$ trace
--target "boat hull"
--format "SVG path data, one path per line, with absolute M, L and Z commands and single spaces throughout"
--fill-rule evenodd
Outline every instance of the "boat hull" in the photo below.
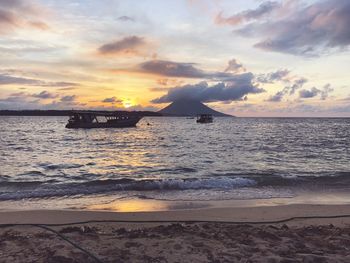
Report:
M 124 120 L 120 120 L 116 121 L 88 123 L 83 122 L 73 123 L 68 123 L 65 128 L 72 129 L 82 129 L 101 128 L 121 128 L 136 127 L 136 125 L 142 117 L 136 117 L 130 119 Z
M 214 121 L 210 120 L 203 120 L 205 121 L 201 120 L 198 120 L 195 122 L 200 123 L 211 123 Z

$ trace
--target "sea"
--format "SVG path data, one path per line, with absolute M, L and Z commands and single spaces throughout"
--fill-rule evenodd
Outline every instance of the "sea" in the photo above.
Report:
M 197 124 L 195 119 L 175 117 L 144 117 L 135 128 L 113 129 L 65 129 L 67 117 L 34 117 L 0 116 L 0 209 L 57 209 L 83 209 L 120 200 L 156 200 L 198 202 L 230 200 L 246 200 L 293 199 L 305 193 L 313 193 L 318 197 L 350 193 L 350 118 L 215 118 L 212 124 Z M 344 202 L 350 202 L 350 198 L 341 195 Z

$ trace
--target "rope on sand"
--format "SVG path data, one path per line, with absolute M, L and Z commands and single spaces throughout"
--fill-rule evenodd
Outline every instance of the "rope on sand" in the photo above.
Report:
M 210 223 L 233 224 L 263 225 L 266 224 L 278 224 L 285 223 L 296 220 L 317 219 L 329 219 L 346 218 L 350 218 L 350 214 L 343 215 L 319 216 L 297 216 L 279 220 L 265 221 L 235 221 L 203 220 L 94 220 L 75 222 L 71 223 L 53 224 L 23 224 L 19 223 L 7 224 L 0 224 L 0 228 L 12 227 L 19 226 L 28 226 L 37 227 L 51 232 L 55 234 L 59 237 L 99 263 L 103 263 L 103 261 L 93 254 L 72 241 L 65 236 L 50 227 L 68 226 L 75 225 L 87 224 L 96 223 Z
M 40 228 L 53 233 L 57 235 L 57 236 L 82 252 L 89 257 L 90 257 L 99 263 L 105 263 L 96 256 L 69 239 L 68 238 L 57 231 L 44 224 L 0 224 L 0 228 L 10 227 L 19 226 L 30 226 Z

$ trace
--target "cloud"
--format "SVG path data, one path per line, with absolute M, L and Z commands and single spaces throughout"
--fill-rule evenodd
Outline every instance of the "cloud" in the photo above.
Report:
M 231 81 L 226 83 L 220 82 L 211 86 L 205 81 L 192 85 L 190 84 L 173 88 L 168 91 L 167 94 L 159 98 L 152 100 L 153 103 L 166 103 L 175 101 L 183 99 L 189 99 L 204 102 L 226 101 L 239 100 L 245 100 L 247 94 L 255 94 L 264 92 L 264 90 L 253 85 L 252 81 L 253 79 L 253 74 L 249 73 L 238 75 L 236 77 L 236 81 Z
M 269 73 L 265 74 L 262 74 L 257 77 L 257 81 L 261 83 L 273 83 L 276 81 L 289 81 L 289 79 L 287 78 L 290 73 L 290 71 L 286 69 L 281 69 L 274 72 Z
M 39 11 L 39 8 L 35 5 L 34 1 L 28 0 L 0 0 L 0 33 L 7 33 L 13 29 L 18 28 L 23 28 L 30 27 L 42 30 L 46 30 L 50 28 L 46 23 L 37 19 L 42 15 Z
M 299 92 L 299 98 L 305 99 L 312 98 L 316 97 L 316 96 L 320 95 L 321 100 L 324 100 L 328 98 L 329 94 L 330 93 L 335 89 L 331 88 L 330 84 L 328 84 L 324 86 L 322 90 L 318 89 L 314 87 L 310 90 L 305 90 L 307 89 L 301 90 Z
M 75 87 L 80 85 L 78 83 L 68 82 L 53 82 L 40 80 L 36 79 L 21 77 L 13 76 L 6 73 L 5 74 L 1 73 L 0 74 L 0 85 L 27 85 L 32 86 L 53 87 Z
M 131 71 L 136 72 L 150 74 L 167 77 L 190 78 L 204 79 L 223 80 L 228 80 L 236 75 L 229 72 L 222 72 L 218 71 L 214 72 L 206 71 L 197 68 L 195 63 L 187 63 L 177 62 L 162 60 L 151 60 L 137 65 L 136 69 L 132 69 Z
M 57 94 L 53 94 L 47 91 L 43 91 L 37 94 L 32 94 L 31 96 L 36 98 L 43 99 L 53 99 L 58 97 L 58 95 Z
M 205 73 L 202 70 L 195 68 L 193 63 L 183 63 L 161 60 L 151 60 L 153 61 L 148 61 L 143 63 L 139 65 L 139 69 L 144 72 L 163 76 L 173 77 L 196 78 L 201 78 L 205 77 Z
M 172 88 L 168 87 L 153 87 L 149 88 L 150 91 L 155 92 L 161 92 L 168 91 Z
M 231 59 L 228 63 L 228 65 L 226 69 L 225 68 L 225 72 L 236 73 L 241 73 L 246 71 L 245 67 L 235 59 Z
M 312 98 L 318 95 L 318 94 L 322 91 L 314 87 L 310 90 L 305 90 L 307 89 L 301 90 L 299 92 L 299 97 L 302 98 Z
M 289 94 L 292 95 L 296 92 L 296 90 L 302 87 L 303 87 L 304 84 L 308 82 L 308 79 L 302 77 L 302 78 L 295 80 L 295 81 L 293 85 L 289 87 Z
M 274 95 L 270 96 L 268 100 L 267 98 L 267 101 L 272 102 L 278 102 L 282 101 L 283 98 L 285 94 L 286 94 L 284 90 L 280 91 L 279 91 Z
M 74 90 L 77 88 L 75 87 L 67 87 L 63 88 L 58 89 L 62 91 L 67 91 Z
M 140 71 L 157 75 L 165 76 L 170 77 L 174 77 L 195 78 L 204 78 L 206 74 L 205 73 L 204 71 L 199 69 L 195 68 L 193 63 L 184 63 L 176 62 L 161 60 L 151 60 L 153 61 L 148 61 L 140 64 L 139 67 Z
M 120 21 L 127 22 L 135 22 L 135 19 L 129 16 L 122 16 L 118 17 L 119 22 Z
M 327 84 L 323 87 L 323 88 L 321 92 L 321 99 L 324 100 L 328 98 L 329 94 L 330 93 L 334 91 L 334 90 L 329 83 Z
M 77 87 L 81 85 L 79 83 L 69 82 L 54 82 L 38 81 L 40 82 L 40 86 L 47 87 L 69 87 L 65 89 L 67 90 L 68 89 L 72 89 L 73 87 Z
M 61 103 L 62 102 L 72 102 L 76 100 L 77 98 L 77 96 L 75 95 L 67 95 L 60 98 Z
M 119 108 L 117 108 L 117 110 L 121 110 L 134 111 L 158 111 L 159 109 L 159 108 L 149 105 L 144 106 L 140 105 L 134 105 L 130 107 L 129 107 L 126 109 L 125 107 Z
M 234 30 L 234 32 L 246 37 L 261 38 L 254 46 L 255 47 L 267 51 L 279 52 L 303 56 L 316 56 L 334 51 L 345 50 L 350 44 L 350 15 L 350 1 L 346 0 L 321 0 L 308 4 L 304 1 L 297 1 L 283 0 L 280 5 L 270 4 L 275 2 L 264 2 L 258 9 L 252 11 L 262 11 L 257 13 L 258 16 L 250 15 L 252 10 L 245 11 L 225 20 L 221 16 L 221 24 L 225 23 L 234 26 L 245 23 L 242 27 Z M 273 11 L 266 20 L 256 19 Z M 264 5 L 266 9 L 262 8 Z
M 294 81 L 293 85 L 287 86 L 282 90 L 271 96 L 267 99 L 267 101 L 272 102 L 278 102 L 282 101 L 285 96 L 291 96 L 295 94 L 296 90 L 301 89 L 306 82 L 307 84 L 307 79 L 303 78 L 301 78 Z M 316 97 L 316 96 L 320 95 L 320 99 L 323 100 L 327 99 L 330 93 L 334 90 L 331 86 L 330 84 L 326 84 L 322 89 L 317 89 L 319 88 L 314 87 L 310 89 L 304 89 L 299 91 L 299 98 L 303 99 L 307 99 Z
M 175 79 L 167 78 L 160 78 L 162 79 L 157 79 L 157 84 L 161 86 L 178 86 L 183 84 L 184 82 L 185 81 Z M 163 89 L 165 88 L 161 88 L 159 89 Z
M 139 54 L 140 48 L 142 48 L 146 46 L 147 45 L 144 39 L 144 38 L 137 36 L 131 36 L 109 43 L 105 44 L 98 48 L 98 52 L 103 55 L 118 55 L 122 54 L 131 55 Z
M 49 25 L 41 21 L 29 21 L 28 24 L 30 26 L 37 29 L 44 30 L 48 30 L 51 28 L 48 26 Z
M 279 91 L 275 94 L 271 96 L 267 99 L 267 101 L 272 102 L 279 102 L 287 95 L 294 95 L 296 91 L 297 90 L 303 87 L 303 86 L 308 80 L 305 78 L 299 78 L 294 81 L 293 85 L 290 85 L 283 88 L 283 90 Z M 275 74 L 276 78 L 272 78 L 273 79 L 278 80 L 283 80 L 284 76 L 283 74 Z M 282 78 L 278 78 L 281 76 L 283 76 Z M 271 78 L 270 79 L 268 80 L 271 80 Z
M 101 101 L 104 103 L 122 103 L 122 100 L 118 99 L 115 97 L 109 97 L 111 98 L 106 98 L 103 100 Z
M 227 24 L 236 26 L 237 25 L 254 20 L 255 20 L 267 15 L 273 11 L 278 7 L 281 5 L 277 2 L 271 1 L 266 1 L 268 2 L 261 3 L 259 7 L 255 9 L 247 10 L 226 18 L 224 17 L 223 16 L 221 11 L 216 17 L 215 20 L 216 24 Z
M 26 78 L 20 77 L 16 77 L 4 74 L 0 74 L 0 85 L 8 85 L 15 84 L 32 85 L 36 85 L 41 82 L 38 81 L 38 80 Z
M 37 94 L 33 94 L 22 92 L 14 93 L 7 97 L 0 100 L 0 109 L 55 109 L 82 108 L 86 108 L 86 104 L 78 102 L 77 99 L 78 97 L 76 95 L 72 95 L 60 96 L 61 95 L 51 93 L 47 91 L 43 91 Z
M 34 93 L 32 94 L 24 92 L 12 93 L 7 99 L 17 100 L 22 101 L 29 98 L 36 98 L 40 100 L 53 99 L 60 98 L 60 101 L 63 102 L 70 102 L 74 101 L 77 97 L 76 95 L 68 95 L 60 97 L 60 95 L 59 94 L 55 94 L 45 90 L 38 93 Z
M 0 109 L 5 109 L 3 110 L 10 109 L 36 109 L 39 107 L 38 100 L 30 101 L 25 100 L 25 98 L 21 97 L 7 97 L 9 98 L 1 99 L 0 100 Z
M 59 109 L 63 110 L 72 109 L 89 109 L 86 103 L 81 103 L 77 101 L 74 99 L 75 100 L 68 101 L 64 101 L 60 100 L 56 101 L 52 101 L 51 103 L 47 104 L 42 104 L 41 103 L 40 108 L 45 109 Z
M 0 22 L 3 26 L 5 24 L 12 25 L 16 26 L 17 22 L 17 21 L 16 17 L 12 14 L 14 13 L 8 12 L 10 11 L 2 10 L 0 8 Z

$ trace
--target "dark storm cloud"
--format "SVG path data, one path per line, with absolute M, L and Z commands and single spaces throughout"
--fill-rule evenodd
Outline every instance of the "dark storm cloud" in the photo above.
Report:
M 108 54 L 129 54 L 138 53 L 137 50 L 141 47 L 145 46 L 146 44 L 144 38 L 137 36 L 131 36 L 109 43 L 105 44 L 100 47 L 99 46 L 98 52 L 105 55 Z
M 251 94 L 255 94 L 264 92 L 264 90 L 253 85 L 252 81 L 253 79 L 253 74 L 249 73 L 238 75 L 236 77 L 236 81 L 231 80 L 230 82 L 220 82 L 211 86 L 205 81 L 192 85 L 186 85 L 173 88 L 168 91 L 166 95 L 163 96 L 152 101 L 154 103 L 166 103 L 176 101 L 182 99 L 189 99 L 204 102 L 227 101 L 238 100 L 242 100 L 246 99 L 246 95 Z
M 216 24 L 223 24 L 238 25 L 242 23 L 247 22 L 251 20 L 255 20 L 267 15 L 281 5 L 277 2 L 272 1 L 268 1 L 263 3 L 256 9 L 247 10 L 236 14 L 226 18 L 222 16 L 222 12 L 218 14 L 215 20 Z
M 141 72 L 163 76 L 170 77 L 191 78 L 214 79 L 218 79 L 222 80 L 224 79 L 228 79 L 235 76 L 235 75 L 228 72 L 211 72 L 205 71 L 195 67 L 196 63 L 185 63 L 169 61 L 161 60 L 153 60 L 149 61 L 139 64 L 137 70 Z

